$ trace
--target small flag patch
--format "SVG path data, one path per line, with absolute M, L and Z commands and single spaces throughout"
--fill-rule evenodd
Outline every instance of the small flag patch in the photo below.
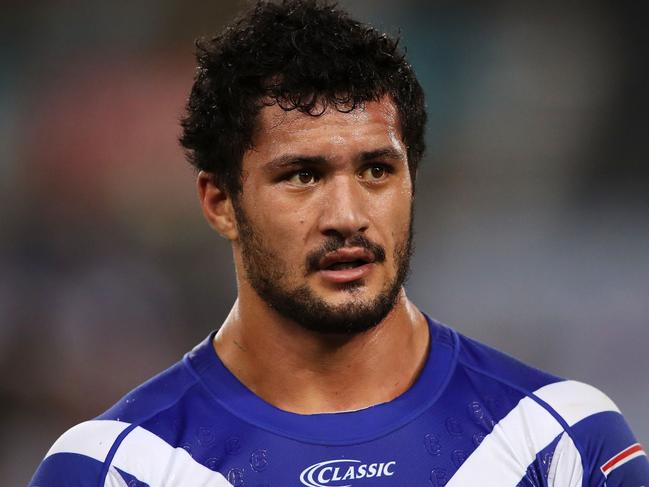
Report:
M 612 471 L 633 459 L 647 454 L 639 443 L 635 443 L 612 457 L 599 468 L 605 476 L 608 476 Z

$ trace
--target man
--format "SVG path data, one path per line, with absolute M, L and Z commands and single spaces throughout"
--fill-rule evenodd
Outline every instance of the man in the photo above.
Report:
M 353 20 L 334 6 L 303 0 L 275 4 L 261 3 L 220 35 L 198 46 L 199 67 L 183 123 L 182 142 L 198 172 L 198 190 L 205 217 L 213 228 L 232 243 L 239 296 L 223 325 L 173 367 L 133 391 L 103 415 L 70 429 L 52 447 L 31 482 L 31 486 L 282 486 L 332 487 L 580 485 L 649 486 L 649 462 L 613 402 L 593 387 L 547 375 L 461 335 L 423 315 L 406 297 L 403 287 L 411 251 L 412 205 L 417 166 L 423 154 L 425 117 L 423 91 L 393 40 Z

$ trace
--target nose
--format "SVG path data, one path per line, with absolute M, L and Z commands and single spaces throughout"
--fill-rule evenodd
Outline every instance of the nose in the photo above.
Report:
M 327 235 L 337 235 L 347 238 L 358 233 L 365 232 L 369 226 L 369 203 L 367 196 L 353 176 L 341 175 L 328 182 L 328 189 L 323 193 L 322 210 L 319 225 L 320 233 Z

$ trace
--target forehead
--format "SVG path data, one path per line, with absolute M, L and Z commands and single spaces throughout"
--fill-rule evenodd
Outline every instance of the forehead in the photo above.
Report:
M 276 104 L 263 107 L 258 115 L 257 128 L 253 141 L 253 152 L 264 152 L 268 156 L 288 150 L 298 150 L 302 152 L 316 152 L 322 150 L 324 146 L 331 148 L 352 148 L 356 147 L 360 150 L 368 150 L 377 145 L 388 145 L 405 152 L 405 147 L 402 141 L 398 112 L 393 102 L 387 96 L 377 101 L 370 101 L 350 111 L 342 111 L 330 106 L 320 115 L 309 115 L 296 110 L 286 111 Z

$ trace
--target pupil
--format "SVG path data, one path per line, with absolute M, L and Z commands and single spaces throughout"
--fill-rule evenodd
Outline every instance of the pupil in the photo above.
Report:
M 301 171 L 298 176 L 301 183 L 308 183 L 310 182 L 312 178 L 312 174 L 308 171 Z
M 384 173 L 384 168 L 383 168 L 379 166 L 375 166 L 371 168 L 372 176 L 377 179 L 382 177 Z

